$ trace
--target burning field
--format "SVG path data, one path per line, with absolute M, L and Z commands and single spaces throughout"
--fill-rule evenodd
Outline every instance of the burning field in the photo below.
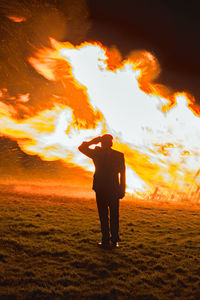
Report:
M 51 48 L 41 48 L 33 56 L 26 59 L 30 64 L 46 81 L 54 82 L 55 89 L 49 97 L 45 99 L 48 109 L 39 110 L 31 105 L 31 94 L 20 94 L 17 99 L 13 99 L 6 88 L 2 89 L 0 106 L 1 114 L 0 121 L 1 135 L 16 141 L 21 150 L 29 155 L 36 155 L 45 161 L 53 161 L 60 160 L 65 165 L 71 164 L 82 168 L 83 172 L 92 170 L 91 162 L 80 154 L 77 148 L 83 141 L 110 131 L 115 139 L 114 148 L 123 152 L 126 158 L 127 172 L 127 192 L 143 196 L 153 191 L 158 186 L 165 195 L 173 191 L 189 193 L 198 189 L 198 171 L 200 163 L 200 150 L 198 141 L 200 137 L 200 126 L 199 107 L 195 106 L 195 99 L 184 92 L 171 94 L 167 88 L 153 82 L 159 72 L 159 66 L 155 57 L 147 51 L 140 51 L 132 53 L 125 61 L 116 49 L 109 50 L 97 42 L 85 42 L 77 46 L 68 43 L 63 43 L 50 39 Z
M 81 182 L 84 176 L 91 177 L 93 169 L 92 162 L 78 151 L 78 147 L 83 141 L 108 132 L 114 136 L 114 148 L 125 153 L 127 171 L 127 192 L 142 197 L 151 196 L 157 189 L 165 197 L 177 200 L 181 197 L 198 202 L 200 154 L 200 110 L 193 96 L 183 91 L 175 91 L 162 84 L 158 80 L 161 69 L 155 55 L 145 50 L 132 51 L 125 58 L 116 47 L 107 47 L 97 41 L 83 41 L 78 43 L 66 42 L 60 42 L 49 35 L 60 36 L 52 30 L 45 32 L 38 31 L 35 23 L 37 14 L 33 12 L 30 18 L 30 10 L 24 8 L 21 13 L 15 6 L 16 13 L 8 10 L 3 12 L 8 20 L 6 24 L 13 31 L 13 35 L 9 31 L 10 43 L 6 43 L 2 51 L 2 72 L 5 76 L 2 80 L 0 90 L 0 121 L 1 139 L 13 145 L 9 150 L 19 153 L 18 157 L 32 157 L 32 164 L 43 164 L 45 173 L 45 161 L 48 168 L 50 162 L 58 162 L 69 175 L 74 168 L 78 170 L 76 178 L 70 183 Z M 45 12 L 41 12 L 40 22 L 45 22 L 43 28 L 53 13 L 61 29 L 63 20 L 55 9 L 48 5 Z M 1 181 L 17 178 L 12 171 L 1 168 L 5 175 Z M 15 53 L 9 44 L 21 47 L 26 54 L 21 53 L 17 47 Z M 36 179 L 22 174 L 21 179 L 30 181 Z M 45 176 L 40 172 L 38 180 L 42 180 Z M 13 37 L 15 31 L 19 40 Z M 51 180 L 49 175 L 46 180 Z

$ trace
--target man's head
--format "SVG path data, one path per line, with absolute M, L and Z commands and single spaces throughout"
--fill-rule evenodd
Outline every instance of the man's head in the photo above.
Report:
M 113 136 L 109 134 L 106 134 L 102 136 L 101 139 L 101 143 L 103 148 L 111 148 L 113 144 Z

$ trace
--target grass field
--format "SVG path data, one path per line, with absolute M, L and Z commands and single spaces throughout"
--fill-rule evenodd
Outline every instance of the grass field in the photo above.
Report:
M 185 300 L 200 299 L 200 210 L 196 207 L 185 207 L 181 205 L 155 205 L 134 201 L 122 200 L 120 204 L 120 233 L 122 239 L 119 249 L 109 250 L 101 250 L 95 245 L 101 238 L 95 199 L 76 199 L 52 195 L 52 196 L 2 192 L 0 199 L 0 299 L 134 299 L 138 300 L 177 299 Z

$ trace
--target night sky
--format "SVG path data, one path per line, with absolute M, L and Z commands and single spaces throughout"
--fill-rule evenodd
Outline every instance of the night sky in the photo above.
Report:
M 138 1 L 134 0 L 67 0 L 69 1 L 57 0 L 9 1 L 1 0 L 0 7 L 0 11 L 1 25 L 0 30 L 1 46 L 0 55 L 2 79 L 0 85 L 2 88 L 6 83 L 15 94 L 22 88 L 26 93 L 26 89 L 33 89 L 32 85 L 26 82 L 27 73 L 31 74 L 30 67 L 26 62 L 26 57 L 34 53 L 36 48 L 48 44 L 48 37 L 50 36 L 62 41 L 70 41 L 77 44 L 85 40 L 98 40 L 108 47 L 116 45 L 125 58 L 132 50 L 141 49 L 145 49 L 155 54 L 161 66 L 162 70 L 159 81 L 177 90 L 186 90 L 195 96 L 197 102 L 199 102 L 200 89 L 199 84 L 200 74 L 199 70 L 200 64 L 200 45 L 199 32 L 200 34 L 199 1 L 194 0 L 190 1 L 170 0 L 166 1 L 156 0 L 142 0 Z M 22 77 L 21 83 L 15 84 L 18 88 L 13 89 L 13 81 L 17 72 L 26 74 Z M 26 22 L 16 23 L 8 19 L 8 15 L 12 15 L 25 18 Z M 9 74 L 8 67 L 12 74 Z M 34 83 L 37 84 L 36 78 Z
M 163 83 L 179 90 L 186 90 L 193 94 L 198 102 L 200 101 L 199 97 L 200 89 L 199 83 L 200 79 L 199 71 L 200 65 L 200 40 L 199 36 L 200 32 L 200 25 L 199 10 L 200 6 L 199 1 L 189 1 L 171 0 L 165 1 L 157 0 L 149 1 L 145 0 L 137 1 L 132 0 L 118 1 L 110 0 L 94 1 L 90 0 L 89 4 L 92 23 L 88 36 L 95 37 L 107 45 L 116 45 L 125 56 L 132 50 L 137 49 L 145 49 L 155 54 L 162 68 L 162 72 L 160 79 Z

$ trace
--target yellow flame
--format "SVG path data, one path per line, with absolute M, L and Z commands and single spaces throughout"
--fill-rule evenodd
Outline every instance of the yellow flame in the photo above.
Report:
M 114 49 L 108 50 L 99 43 L 84 43 L 78 46 L 74 46 L 69 43 L 59 43 L 51 38 L 52 48 L 39 50 L 34 57 L 29 58 L 29 63 L 45 78 L 52 81 L 61 81 L 64 85 L 70 81 L 87 99 L 95 114 L 100 113 L 101 117 L 96 122 L 95 126 L 90 124 L 85 112 L 85 125 L 75 118 L 74 111 L 68 106 L 55 103 L 53 109 L 43 111 L 31 118 L 21 121 L 14 119 L 10 110 L 4 104 L 0 102 L 0 122 L 1 134 L 17 140 L 22 150 L 29 154 L 37 154 L 44 160 L 61 160 L 79 165 L 88 170 L 94 170 L 91 161 L 78 152 L 77 147 L 83 141 L 107 132 L 111 133 L 115 138 L 114 148 L 125 153 L 127 168 L 127 181 L 128 191 L 132 193 L 141 193 L 153 190 L 154 186 L 169 187 L 173 189 L 181 190 L 189 185 L 194 186 L 194 177 L 200 164 L 200 118 L 190 96 L 185 93 L 177 93 L 173 95 L 164 87 L 152 82 L 160 71 L 159 65 L 155 57 L 147 51 L 132 53 L 128 59 L 122 60 L 120 54 Z M 72 92 L 66 89 L 67 96 L 75 101 L 79 101 Z M 25 103 L 29 98 L 29 94 L 20 100 Z M 84 104 L 80 100 L 79 110 L 83 110 Z M 63 63 L 61 68 L 59 63 Z

